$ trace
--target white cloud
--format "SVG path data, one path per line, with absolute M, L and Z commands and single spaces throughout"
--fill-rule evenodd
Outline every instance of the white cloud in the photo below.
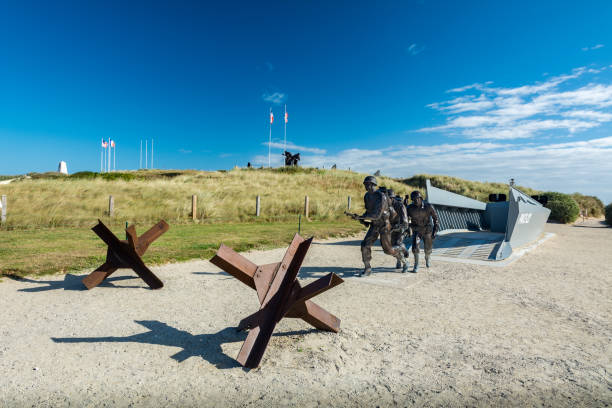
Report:
M 463 92 L 467 90 L 474 89 L 482 91 L 488 89 L 487 86 L 493 83 L 492 81 L 488 81 L 484 83 L 476 83 L 468 85 L 461 87 L 451 89 L 446 91 L 448 93 L 456 93 Z
M 583 51 L 587 51 L 599 49 L 604 47 L 604 45 L 602 44 L 596 44 L 596 45 L 589 47 L 584 47 L 580 49 Z
M 276 105 L 279 105 L 286 101 L 286 94 L 284 93 L 279 92 L 276 92 L 272 93 L 265 93 L 262 95 L 262 99 L 267 102 L 269 102 Z
M 296 145 L 291 142 L 287 142 L 286 149 L 294 154 L 301 152 L 308 152 L 318 154 L 325 154 L 327 150 L 318 148 L 311 147 L 307 147 Z M 278 142 L 273 142 L 269 144 L 271 148 L 283 149 L 285 144 Z M 268 141 L 262 144 L 268 147 Z
M 605 83 L 590 83 L 580 86 L 571 86 L 571 81 L 587 75 L 601 73 L 609 67 L 595 68 L 580 67 L 568 74 L 551 77 L 545 81 L 511 88 L 491 87 L 491 82 L 474 84 L 452 89 L 446 92 L 459 93 L 475 90 L 481 91 L 477 94 L 461 95 L 446 101 L 433 103 L 427 106 L 448 115 L 446 124 L 419 129 L 420 132 L 435 132 L 444 131 L 451 135 L 479 139 L 515 139 L 535 137 L 553 131 L 558 135 L 569 134 L 596 127 L 612 121 L 612 85 Z
M 581 118 L 594 120 L 600 122 L 605 122 L 612 121 L 612 114 L 608 113 L 599 112 L 590 110 L 577 110 L 575 111 L 567 112 L 563 113 L 564 116 Z
M 414 56 L 424 51 L 425 50 L 425 46 L 416 44 L 417 43 L 411 43 L 406 49 L 406 50 L 409 54 Z

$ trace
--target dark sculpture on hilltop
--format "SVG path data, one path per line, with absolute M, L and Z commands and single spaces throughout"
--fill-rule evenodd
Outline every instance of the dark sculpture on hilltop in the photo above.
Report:
M 294 155 L 287 151 L 284 151 L 285 161 L 285 166 L 297 166 L 299 161 L 300 161 L 300 154 L 298 153 Z

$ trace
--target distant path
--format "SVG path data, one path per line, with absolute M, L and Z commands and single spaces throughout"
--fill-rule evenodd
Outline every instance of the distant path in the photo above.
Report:
M 597 219 L 576 225 L 546 224 L 546 231 L 556 235 L 506 268 L 436 261 L 416 274 L 401 274 L 393 268 L 396 260 L 383 254 L 378 245 L 373 252 L 374 275 L 362 279 L 355 275 L 362 268 L 359 237 L 314 242 L 300 273 L 302 282 L 335 271 L 346 282 L 317 297 L 317 303 L 343 320 L 338 334 L 315 331 L 298 319 L 281 320 L 258 369 L 245 372 L 234 360 L 246 335 L 235 330 L 238 321 L 259 308 L 256 293 L 203 259 L 151 268 L 165 283 L 163 290 L 151 291 L 131 272 L 118 271 L 107 284 L 89 291 L 83 290 L 80 273 L 14 281 L 6 278 L 0 286 L 0 406 L 168 406 L 485 406 L 546 406 L 563 407 L 612 405 L 611 377 L 612 369 L 612 228 L 602 228 Z M 257 265 L 280 261 L 283 248 L 246 254 Z
M 13 181 L 17 179 L 14 178 L 13 179 L 9 179 L 0 181 L 0 185 L 3 184 L 8 184 Z

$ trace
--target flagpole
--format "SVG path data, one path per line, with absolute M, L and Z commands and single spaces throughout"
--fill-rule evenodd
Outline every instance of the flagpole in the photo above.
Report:
M 116 171 L 116 144 L 115 142 L 115 146 L 113 150 L 113 170 Z
M 145 140 L 145 168 L 148 168 L 148 140 Z
M 139 165 L 139 169 L 142 169 L 142 140 L 141 138 L 140 144 L 140 148 Z
M 271 165 L 270 158 L 271 140 L 271 134 L 272 116 L 272 111 L 270 107 L 270 120 L 269 131 L 269 135 L 268 154 L 268 166 L 270 169 Z
M 101 148 L 101 160 L 100 165 L 101 165 L 100 169 L 100 173 L 104 172 L 102 171 L 103 167 L 103 155 L 104 149 L 102 145 Z
M 151 156 L 151 167 L 153 170 L 154 166 L 154 160 L 153 162 L 154 158 L 154 139 L 152 139 L 152 143 Z
M 107 155 L 108 161 L 107 172 L 110 172 L 111 170 L 111 151 L 110 153 L 111 147 L 111 140 L 109 136 L 108 143 L 108 157 Z
M 286 105 L 285 103 L 285 108 L 284 125 L 284 145 L 283 150 L 284 148 L 283 155 L 286 150 L 286 134 L 287 118 L 287 114 Z

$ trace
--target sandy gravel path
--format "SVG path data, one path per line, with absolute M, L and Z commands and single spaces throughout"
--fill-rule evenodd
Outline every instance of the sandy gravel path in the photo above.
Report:
M 436 262 L 430 270 L 403 275 L 392 269 L 395 261 L 376 248 L 374 255 L 375 274 L 369 278 L 354 277 L 361 265 L 358 240 L 317 242 L 311 249 L 300 276 L 305 282 L 332 270 L 345 278 L 345 283 L 318 297 L 316 302 L 342 319 L 340 334 L 316 332 L 295 318 L 281 321 L 259 368 L 247 372 L 233 361 L 246 335 L 233 329 L 239 320 L 259 308 L 256 293 L 204 260 L 153 268 L 166 286 L 157 292 L 148 289 L 128 271 L 119 271 L 108 284 L 90 291 L 81 290 L 81 274 L 0 283 L 0 406 L 315 406 L 332 404 L 336 406 L 610 406 L 612 402 L 612 228 L 603 228 L 596 220 L 573 226 L 550 224 L 545 228 L 557 235 L 508 267 L 495 268 L 478 265 Z M 259 264 L 279 261 L 284 249 L 248 253 L 249 258 Z

